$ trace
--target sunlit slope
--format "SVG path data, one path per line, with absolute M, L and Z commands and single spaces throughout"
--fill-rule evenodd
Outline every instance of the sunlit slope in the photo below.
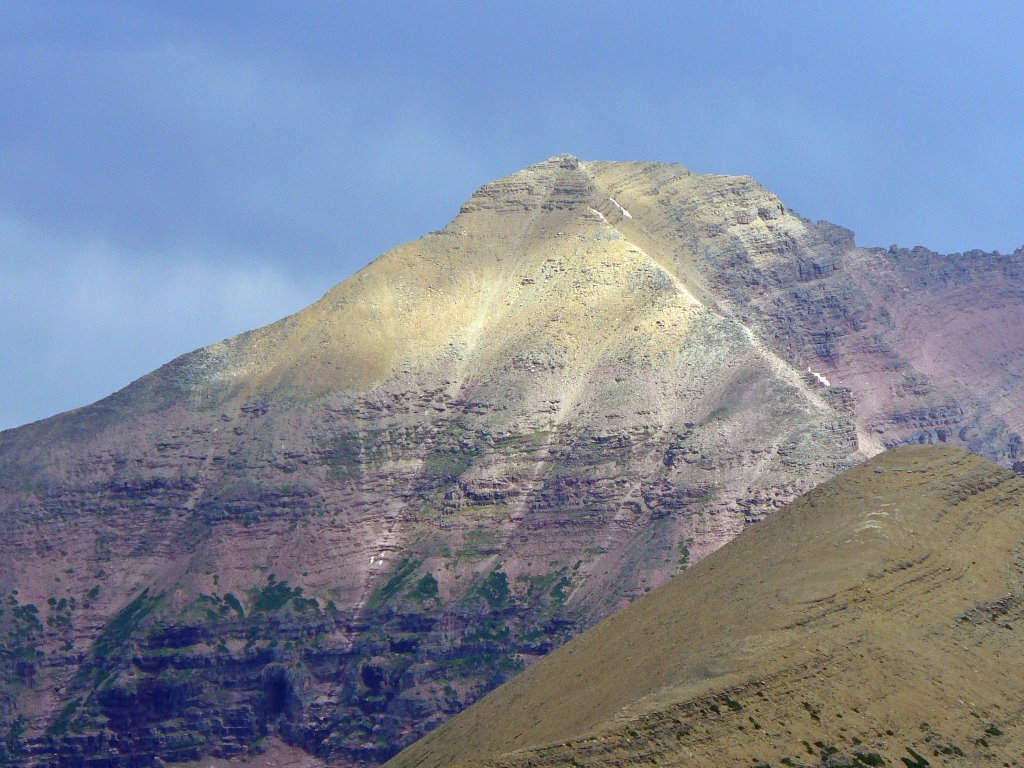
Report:
M 390 765 L 404 767 L 487 763 L 513 766 L 686 765 L 888 765 L 920 755 L 935 765 L 1017 764 L 1024 742 L 1020 726 L 1024 695 L 1019 683 L 1024 673 L 1024 483 L 1012 473 L 955 448 L 906 447 L 884 453 L 808 493 L 653 594 L 639 600 L 543 660 L 400 755 Z
M 836 385 L 852 390 L 858 424 L 873 438 L 889 446 L 911 442 L 959 441 L 977 453 L 1008 463 L 1024 459 L 1021 426 L 1024 422 L 1024 378 L 1020 363 L 1024 333 L 1024 248 L 1008 255 L 977 251 L 944 255 L 922 248 L 857 248 L 853 233 L 834 224 L 804 220 L 750 177 L 690 173 L 677 165 L 594 162 L 585 164 L 597 187 L 633 214 L 615 222 L 626 237 L 654 255 L 710 307 L 741 322 L 779 356 L 802 371 L 809 367 Z
M 13 609 L 0 618 L 0 639 L 34 659 L 29 672 L 0 663 L 0 733 L 24 716 L 26 748 L 40 755 L 97 756 L 116 741 L 123 766 L 248 752 L 273 734 L 336 765 L 377 764 L 584 628 L 681 571 L 792 498 L 878 449 L 877 441 L 856 428 L 850 391 L 827 385 L 786 361 L 735 315 L 721 311 L 675 262 L 630 238 L 623 225 L 642 216 L 615 199 L 586 163 L 561 155 L 481 187 L 446 228 L 388 252 L 305 310 L 271 325 L 182 356 L 99 403 L 0 435 L 0 560 L 0 595 Z M 197 670 L 165 709 L 163 687 L 175 669 Z M 683 167 L 628 164 L 631 169 L 686 178 Z
M 647 229 L 661 231 L 680 214 L 728 223 L 733 214 L 712 203 L 721 198 L 737 198 L 744 208 L 771 206 L 780 223 L 762 233 L 763 239 L 786 243 L 797 235 L 815 246 L 820 240 L 773 196 L 748 179 L 692 175 L 683 166 L 633 163 L 582 163 L 568 156 L 554 158 L 479 189 L 447 228 L 389 252 L 309 308 L 284 321 L 205 351 L 202 393 L 233 393 L 232 384 L 246 392 L 322 394 L 339 391 L 366 391 L 390 379 L 442 376 L 459 384 L 499 373 L 546 386 L 578 380 L 600 366 L 615 364 L 672 366 L 691 333 L 751 336 L 734 317 L 723 318 L 715 299 L 705 308 L 710 285 L 692 266 L 723 243 L 702 234 L 688 242 L 646 239 Z M 674 195 L 651 201 L 634 215 L 611 196 L 611 173 L 636 175 L 654 184 L 663 177 L 674 181 Z
M 1018 426 L 1021 403 L 1022 254 L 948 257 L 858 249 L 846 229 L 804 220 L 751 178 L 696 174 L 677 164 L 590 162 L 559 155 L 481 187 L 444 229 L 397 247 L 294 316 L 180 357 L 99 403 L 0 435 L 0 599 L 12 609 L 0 617 L 0 641 L 31 662 L 0 661 L 0 741 L 24 716 L 26 748 L 40 755 L 99 756 L 108 742 L 120 744 L 121 768 L 155 759 L 210 756 L 248 752 L 272 735 L 338 766 L 381 762 L 568 638 L 676 575 L 797 495 L 883 448 L 901 442 L 957 442 L 1009 464 L 1024 457 Z M 155 705 L 172 669 L 198 670 L 170 710 Z M 295 697 L 270 695 L 265 683 L 282 677 Z

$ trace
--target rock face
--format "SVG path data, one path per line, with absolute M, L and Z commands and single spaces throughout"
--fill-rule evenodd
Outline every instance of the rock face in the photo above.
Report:
M 574 634 L 680 572 L 792 498 L 888 444 L 954 441 L 1009 464 L 1020 459 L 1024 256 L 864 250 L 841 228 L 802 220 L 749 178 L 694 175 L 681 166 L 584 162 L 562 155 L 479 189 L 448 228 L 391 251 L 296 316 L 179 358 L 93 406 L 0 434 L 0 648 L 0 759 L 10 764 L 124 766 L 249 754 L 274 740 L 339 765 L 378 764 Z
M 1010 471 L 959 449 L 942 446 L 906 446 L 884 453 L 822 485 L 745 533 L 688 572 L 577 638 L 395 758 L 388 768 L 450 766 L 705 766 L 778 765 L 829 768 L 844 766 L 1013 765 L 1024 749 L 1019 679 L 1024 672 L 1024 559 L 1024 482 Z

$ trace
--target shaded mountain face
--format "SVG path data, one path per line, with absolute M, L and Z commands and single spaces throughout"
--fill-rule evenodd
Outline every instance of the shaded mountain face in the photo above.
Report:
M 1021 721 L 1024 644 L 1021 635 L 1024 600 L 1024 482 L 1012 472 L 957 448 L 913 445 L 886 452 L 824 484 L 755 526 L 684 574 L 566 645 L 396 757 L 393 768 L 463 765 L 514 766 L 708 766 L 737 765 L 840 766 L 1012 765 L 1020 759 L 1024 737 Z
M 846 230 L 802 220 L 749 178 L 694 175 L 678 165 L 587 163 L 562 155 L 479 189 L 448 228 L 391 251 L 301 313 L 180 358 L 93 406 L 0 434 L 0 597 L 0 756 L 48 765 L 77 765 L 95 755 L 120 766 L 243 754 L 273 739 L 337 764 L 379 763 L 572 635 L 682 571 L 779 506 L 888 444 L 952 440 L 1007 463 L 1019 460 L 1024 256 L 859 250 Z

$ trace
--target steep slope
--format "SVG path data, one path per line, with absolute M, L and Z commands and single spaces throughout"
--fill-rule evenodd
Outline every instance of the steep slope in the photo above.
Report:
M 742 322 L 779 356 L 800 370 L 812 369 L 836 385 L 852 389 L 859 425 L 888 446 L 909 442 L 959 441 L 978 453 L 1008 463 L 1024 458 L 1021 436 L 1024 379 L 1020 366 L 1024 312 L 1024 248 L 1009 256 L 979 252 L 943 256 L 923 249 L 857 249 L 851 232 L 828 223 L 801 220 L 751 178 L 692 175 L 677 166 L 639 166 L 615 163 L 588 164 L 599 184 L 635 215 L 618 224 L 626 236 L 660 258 L 713 308 Z
M 892 248 L 887 251 L 862 249 L 851 254 L 851 269 L 859 285 L 875 306 L 884 307 L 887 320 L 876 333 L 919 374 L 916 386 L 934 384 L 965 403 L 961 410 L 963 421 L 974 423 L 962 434 L 954 428 L 943 432 L 963 437 L 977 450 L 984 451 L 998 427 L 985 429 L 984 423 L 1005 425 L 1012 431 L 1004 453 L 990 456 L 1019 461 L 1024 457 L 1019 438 L 1024 432 L 1024 344 L 1019 323 L 1021 302 L 1024 297 L 1024 250 L 1006 257 L 979 251 L 943 256 L 918 247 L 912 250 Z
M 749 178 L 695 175 L 680 166 L 583 162 L 561 155 L 479 189 L 447 228 L 391 251 L 300 314 L 181 357 L 98 404 L 0 434 L 0 556 L 11 566 L 0 573 L 0 748 L 41 765 L 75 765 L 93 757 L 120 766 L 243 754 L 272 736 L 337 764 L 378 763 L 572 635 L 689 566 L 785 502 L 889 443 L 956 439 L 1005 462 L 1016 460 L 1020 376 L 1012 361 L 1021 342 L 1020 257 L 935 260 L 963 265 L 936 283 L 908 254 L 856 250 L 848 232 L 802 220 Z M 999 299 L 998 309 L 971 325 L 922 298 L 921 309 L 892 307 L 893 276 L 958 305 Z M 976 326 L 993 336 L 960 357 L 947 353 Z M 945 352 L 918 360 L 912 335 Z
M 822 387 L 785 364 L 736 320 L 709 309 L 672 273 L 612 225 L 622 218 L 584 165 L 563 156 L 478 190 L 449 228 L 394 250 L 296 316 L 179 359 L 97 405 L 0 435 L 1 554 L 11 566 L 0 578 L 13 618 L 7 625 L 7 705 L 12 737 L 40 764 L 72 764 L 93 754 L 126 765 L 236 754 L 270 734 L 337 762 L 381 760 L 557 644 L 727 541 L 745 525 L 862 456 L 847 393 Z
M 1024 613 L 1024 482 L 1009 471 L 957 448 L 906 447 L 887 452 L 824 484 L 756 526 L 684 574 L 564 646 L 388 763 L 396 768 L 463 765 L 544 766 L 553 765 L 831 765 L 1019 765 L 1024 735 L 1021 729 Z

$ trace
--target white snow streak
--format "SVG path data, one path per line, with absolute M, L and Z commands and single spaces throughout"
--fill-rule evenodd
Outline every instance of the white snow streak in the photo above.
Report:
M 808 365 L 807 372 L 814 376 L 823 386 L 827 387 L 831 386 L 830 380 L 826 377 L 820 373 L 813 371 Z
M 624 217 L 632 219 L 633 218 L 629 211 L 627 210 L 621 205 L 613 198 L 609 197 L 610 202 L 611 202 L 618 208 L 620 212 Z

